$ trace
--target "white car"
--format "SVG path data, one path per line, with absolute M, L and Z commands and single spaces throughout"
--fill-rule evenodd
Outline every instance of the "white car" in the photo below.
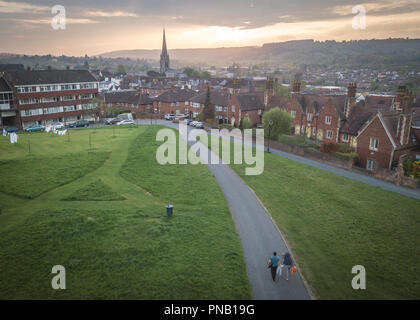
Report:
M 53 123 L 51 126 L 53 129 L 60 130 L 65 128 L 64 124 L 60 122 L 55 122 L 57 123 Z
M 204 129 L 204 126 L 202 122 L 196 122 L 194 126 L 194 127 L 202 129 L 203 127 Z
M 126 125 L 135 124 L 133 120 L 127 119 L 125 120 L 123 120 L 117 123 L 117 125 Z

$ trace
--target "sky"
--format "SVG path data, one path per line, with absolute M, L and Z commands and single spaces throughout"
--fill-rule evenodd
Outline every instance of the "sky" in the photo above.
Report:
M 0 52 L 27 54 L 43 54 L 79 56 L 86 54 L 90 56 L 117 50 L 150 49 L 160 49 L 162 45 L 162 28 L 166 29 L 168 49 L 189 48 L 205 48 L 251 46 L 259 46 L 265 43 L 304 39 L 327 40 L 346 40 L 394 38 L 420 38 L 420 0 L 402 0 L 398 1 L 382 0 L 377 1 L 339 0 L 163 0 L 42 0 L 36 1 L 0 0 Z M 63 13 L 65 9 L 65 28 L 53 28 L 52 21 L 64 21 L 57 19 L 57 15 Z M 56 4 L 62 6 L 59 11 L 52 10 Z M 363 12 L 365 17 L 363 28 Z

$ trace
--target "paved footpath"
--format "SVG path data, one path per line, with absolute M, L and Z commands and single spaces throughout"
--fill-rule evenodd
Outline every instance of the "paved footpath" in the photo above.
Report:
M 299 272 L 294 275 L 289 277 L 289 282 L 283 276 L 275 282 L 272 281 L 270 269 L 267 268 L 267 261 L 274 251 L 281 253 L 287 251 L 286 245 L 278 229 L 267 212 L 262 206 L 256 196 L 243 180 L 226 164 L 209 164 L 208 166 L 218 182 L 226 198 L 233 216 L 236 227 L 240 237 L 244 253 L 247 270 L 251 285 L 254 300 L 290 300 L 295 299 L 304 300 L 311 299 L 307 289 L 304 284 Z M 159 121 L 158 124 L 163 124 L 178 129 L 177 125 L 170 122 L 165 122 Z M 141 124 L 150 124 L 150 122 Z

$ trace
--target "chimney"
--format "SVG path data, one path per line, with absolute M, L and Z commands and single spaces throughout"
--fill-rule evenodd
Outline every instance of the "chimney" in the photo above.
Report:
M 293 85 L 292 93 L 300 93 L 301 89 L 301 81 L 299 80 L 294 80 Z
M 406 86 L 399 86 L 397 90 L 397 94 L 394 101 L 393 108 L 395 110 L 401 110 L 404 97 L 406 95 L 407 91 Z
M 268 78 L 266 82 L 266 88 L 264 94 L 264 104 L 266 108 L 274 95 L 274 82 L 273 78 Z
M 239 81 L 236 77 L 234 80 L 233 78 L 233 94 L 238 94 L 240 90 L 239 87 Z
M 349 83 L 347 91 L 347 95 L 345 103 L 345 114 L 346 118 L 348 118 L 351 112 L 351 111 L 355 104 L 356 100 L 357 84 L 355 83 Z
M 409 143 L 412 119 L 412 115 L 413 95 L 409 91 L 404 88 L 405 91 L 405 95 L 399 97 L 401 105 L 401 112 L 399 116 L 398 122 L 397 133 L 397 137 L 401 145 L 405 145 Z

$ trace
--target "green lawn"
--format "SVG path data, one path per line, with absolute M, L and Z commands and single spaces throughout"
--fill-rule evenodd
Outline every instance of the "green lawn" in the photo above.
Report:
M 20 134 L 18 145 L 11 145 L 6 138 L 0 136 L 0 240 L 0 299 L 250 299 L 251 293 L 241 246 L 228 206 L 217 183 L 205 166 L 161 166 L 155 161 L 157 127 L 134 127 L 113 129 L 109 128 L 72 130 L 69 136 L 56 136 L 44 133 Z M 67 275 L 67 290 L 56 291 L 51 288 L 51 270 L 54 265 L 64 265 Z M 174 217 L 166 217 L 165 206 L 169 203 L 174 204 Z M 31 154 L 28 150 L 28 140 L 31 146 Z
M 317 297 L 323 299 L 420 299 L 420 201 L 374 187 L 312 167 L 307 166 L 275 155 L 265 153 L 265 170 L 261 176 L 245 176 L 245 165 L 230 165 L 256 193 L 273 217 L 277 225 L 284 234 L 304 276 Z M 354 265 L 362 265 L 366 268 L 367 290 L 353 290 L 351 286 L 352 277 L 351 270 Z

